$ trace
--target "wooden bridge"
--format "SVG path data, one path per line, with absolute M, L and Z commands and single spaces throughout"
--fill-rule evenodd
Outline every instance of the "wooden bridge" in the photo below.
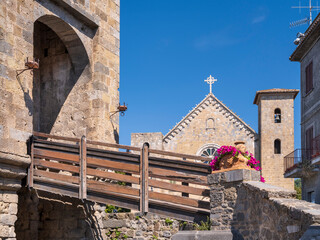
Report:
M 212 172 L 209 164 L 203 162 L 211 159 L 203 157 L 150 149 L 146 143 L 140 148 L 123 145 L 90 141 L 83 137 L 81 139 L 57 136 L 34 132 L 30 142 L 31 164 L 28 171 L 28 186 L 35 189 L 105 204 L 109 204 L 138 211 L 145 213 L 149 212 L 184 220 L 197 221 L 210 215 L 209 189 L 206 176 Z

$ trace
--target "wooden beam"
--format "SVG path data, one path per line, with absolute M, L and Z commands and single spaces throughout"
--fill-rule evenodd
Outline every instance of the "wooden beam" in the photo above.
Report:
M 141 148 L 140 163 L 140 212 L 144 214 L 148 212 L 148 182 L 149 170 L 148 172 L 149 165 L 148 161 L 149 149 L 149 145 L 148 143 L 144 143 L 142 149 Z
M 79 198 L 82 200 L 87 198 L 87 158 L 86 137 L 84 136 L 82 136 L 80 142 L 80 156 L 79 154 L 80 160 L 80 176 L 79 193 Z
M 199 188 L 188 186 L 178 184 L 169 183 L 169 182 L 160 181 L 156 179 L 149 179 L 149 186 L 151 186 L 157 188 L 169 190 L 178 192 L 182 192 L 192 194 L 201 196 L 205 197 L 209 197 L 210 195 L 210 190 L 208 189 Z
M 33 137 L 31 137 L 31 163 L 28 169 L 28 186 L 29 188 L 33 188 L 33 178 L 34 170 L 33 172 L 34 168 L 34 144 Z

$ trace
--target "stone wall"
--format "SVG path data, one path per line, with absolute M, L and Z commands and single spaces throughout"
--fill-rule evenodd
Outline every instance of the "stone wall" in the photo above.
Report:
M 131 145 L 137 147 L 142 148 L 143 144 L 143 143 L 148 142 L 151 149 L 163 150 L 163 134 L 160 132 L 156 132 L 154 133 L 132 133 L 131 136 Z
M 195 155 L 198 154 L 203 147 L 219 147 L 223 145 L 233 145 L 235 141 L 244 141 L 249 152 L 254 153 L 254 149 L 255 145 L 254 140 L 256 133 L 235 114 L 229 109 L 212 94 L 208 94 L 197 107 L 193 109 L 167 134 L 162 138 L 162 142 L 160 142 L 161 133 L 133 133 L 131 136 L 131 145 L 141 147 L 144 142 L 149 142 L 151 148 L 161 149 L 178 153 Z
M 16 215 L 18 210 L 18 196 L 16 193 L 9 191 L 0 191 L 0 239 L 15 239 L 16 235 L 15 230 L 15 226 L 14 226 L 17 219 Z
M 278 239 L 300 239 L 311 225 L 320 223 L 320 209 L 319 205 L 295 199 L 295 191 L 293 191 L 263 183 L 257 181 L 259 176 L 258 172 L 250 170 L 237 170 L 227 172 L 208 175 L 208 180 L 211 190 L 211 217 L 213 230 L 232 230 L 233 234 L 241 239 L 259 239 L 263 240 Z
M 147 239 L 168 239 L 179 230 L 179 221 L 152 214 L 142 215 L 139 212 L 135 213 L 105 213 L 106 205 L 97 204 L 87 201 L 83 202 L 77 199 L 42 192 L 30 191 L 26 188 L 22 188 L 19 192 L 19 204 L 18 221 L 16 216 L 18 199 L 17 195 L 8 195 L 3 194 L 3 204 L 1 201 L 2 210 L 0 220 L 3 231 L 0 231 L 1 237 L 15 237 L 22 240 L 51 240 L 92 239 L 113 239 L 111 238 L 140 240 Z
M 255 157 L 261 161 L 262 175 L 266 180 L 266 183 L 294 190 L 294 178 L 284 178 L 284 172 L 283 168 L 284 164 L 284 157 L 294 151 L 294 100 L 295 96 L 298 92 L 298 90 L 282 89 L 272 89 L 270 90 L 266 90 L 258 91 L 256 95 L 255 102 L 258 106 L 259 110 L 259 133 L 260 155 Z M 281 142 L 281 153 L 276 155 L 274 148 L 274 142 L 278 138 Z M 275 111 L 278 107 L 281 111 L 281 123 L 275 123 Z
M 160 239 L 158 240 L 170 239 L 174 234 L 178 232 L 179 228 L 179 221 L 169 218 L 164 218 L 154 214 L 148 214 L 144 216 L 137 212 L 138 213 L 117 213 L 105 214 L 103 222 L 103 226 L 106 232 L 107 239 L 112 239 L 112 237 L 116 237 L 116 230 L 119 235 L 119 239 L 124 239 L 126 236 L 126 239 L 142 240 L 147 239 Z
M 99 141 L 118 142 L 119 124 L 117 113 L 110 119 L 110 112 L 115 111 L 119 103 L 119 88 L 120 0 L 86 0 L 82 1 L 74 0 L 50 0 L 44 1 L 24 0 L 0 1 L 0 145 L 0 161 L 21 167 L 21 172 L 26 172 L 26 167 L 30 162 L 27 152 L 26 142 L 33 130 L 47 131 L 54 134 L 80 137 L 85 134 L 88 139 Z M 24 69 L 27 58 L 32 61 L 34 57 L 40 59 L 39 70 L 34 70 L 33 75 L 27 70 L 18 76 L 16 71 Z

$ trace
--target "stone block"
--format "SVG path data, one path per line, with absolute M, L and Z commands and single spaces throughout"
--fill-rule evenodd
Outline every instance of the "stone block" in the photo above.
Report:
M 5 214 L 1 214 L 0 217 L 0 223 L 4 225 L 14 226 L 12 225 L 14 225 L 16 220 L 17 220 L 17 216 L 15 215 Z
M 18 203 L 18 195 L 14 192 L 3 192 L 3 201 L 7 203 Z
M 214 231 L 183 231 L 179 232 L 172 236 L 172 240 L 192 240 L 196 239 L 201 240 L 231 240 L 233 239 L 233 235 L 231 231 L 222 231 L 216 230 Z
M 103 223 L 104 227 L 107 228 L 113 228 L 126 227 L 127 225 L 126 221 L 124 220 L 117 220 L 111 219 L 109 220 L 104 220 Z
M 18 207 L 16 203 L 10 203 L 9 208 L 9 213 L 13 215 L 16 215 L 18 210 L 18 208 L 16 207 Z

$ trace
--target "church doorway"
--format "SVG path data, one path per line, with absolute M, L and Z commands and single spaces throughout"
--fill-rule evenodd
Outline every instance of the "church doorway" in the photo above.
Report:
M 49 133 L 53 127 L 60 112 L 71 91 L 84 71 L 89 62 L 88 56 L 84 46 L 78 35 L 71 26 L 56 16 L 50 15 L 46 15 L 39 18 L 34 24 L 34 58 L 40 60 L 39 71 L 34 71 L 33 88 L 33 100 L 34 104 L 33 123 L 33 130 L 42 132 Z

